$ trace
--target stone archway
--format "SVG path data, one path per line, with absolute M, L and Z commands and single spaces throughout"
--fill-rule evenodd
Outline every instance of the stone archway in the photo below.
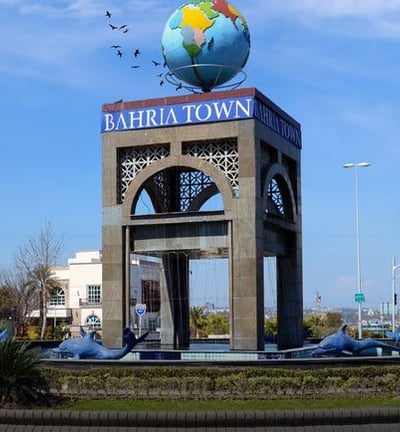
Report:
M 179 158 L 169 158 L 156 165 L 150 166 L 142 170 L 127 189 L 122 207 L 129 253 L 147 254 L 161 258 L 162 277 L 161 278 L 161 320 L 162 324 L 161 339 L 163 346 L 186 347 L 189 343 L 189 260 L 194 257 L 209 258 L 226 258 L 229 253 L 226 239 L 228 228 L 225 219 L 226 207 L 232 208 L 233 191 L 230 183 L 215 166 L 205 161 L 200 161 L 191 155 Z M 134 211 L 139 197 L 144 190 L 148 194 L 155 211 L 149 218 L 172 217 L 176 219 L 174 223 L 164 224 L 158 219 L 156 239 L 146 226 L 140 225 L 144 216 L 137 216 Z M 224 205 L 222 210 L 201 212 L 201 206 L 208 199 L 217 193 L 221 194 Z M 178 220 L 186 214 L 192 219 L 182 224 Z M 196 215 L 202 215 L 203 223 L 192 222 Z M 226 237 L 220 244 L 220 236 Z
M 300 163 L 301 139 L 300 125 L 279 107 L 255 89 L 241 89 L 232 91 L 105 105 L 103 111 L 105 116 L 124 129 L 103 129 L 103 306 L 104 340 L 106 344 L 120 346 L 122 327 L 128 324 L 129 302 L 129 257 L 132 252 L 147 254 L 155 253 L 168 258 L 170 264 L 166 264 L 164 301 L 169 307 L 167 338 L 173 346 L 188 346 L 187 279 L 187 258 L 191 253 L 228 257 L 230 326 L 231 349 L 264 349 L 264 292 L 263 259 L 269 254 L 277 256 L 277 300 L 279 331 L 278 343 L 281 348 L 300 347 L 302 343 L 302 272 Z M 144 189 L 152 201 L 155 211 L 152 215 L 135 215 L 136 202 Z M 203 203 L 217 192 L 221 194 L 224 209 L 212 212 L 199 211 Z M 191 106 L 204 106 L 214 117 L 187 119 L 185 115 Z M 156 115 L 167 110 L 175 124 L 156 124 Z

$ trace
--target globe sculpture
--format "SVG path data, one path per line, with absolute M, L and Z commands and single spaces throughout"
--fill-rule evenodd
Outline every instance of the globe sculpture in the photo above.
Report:
M 179 7 L 170 17 L 165 26 L 162 37 L 162 51 L 165 63 L 170 72 L 165 76 L 170 83 L 183 86 L 182 81 L 185 83 L 185 87 L 194 91 L 198 89 L 204 92 L 208 92 L 215 88 L 220 88 L 240 73 L 241 79 L 229 86 L 235 88 L 245 80 L 245 75 L 242 69 L 246 64 L 250 51 L 250 35 L 246 21 L 239 11 L 231 4 L 224 0 L 192 0 Z

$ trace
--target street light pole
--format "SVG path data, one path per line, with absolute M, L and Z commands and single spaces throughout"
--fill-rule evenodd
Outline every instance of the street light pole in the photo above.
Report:
M 396 331 L 395 326 L 396 326 L 395 317 L 396 316 L 395 311 L 397 302 L 396 300 L 397 296 L 396 289 L 396 270 L 400 268 L 400 265 L 396 265 L 394 256 L 393 258 L 392 263 L 392 331 L 394 332 Z
M 361 284 L 361 268 L 360 245 L 360 240 L 359 217 L 359 196 L 358 173 L 358 168 L 370 167 L 370 164 L 366 162 L 359 162 L 357 163 L 347 163 L 342 166 L 345 168 L 355 168 L 355 199 L 356 221 L 356 248 L 357 286 L 357 293 L 362 295 Z M 360 297 L 358 304 L 358 338 L 362 340 L 362 302 Z

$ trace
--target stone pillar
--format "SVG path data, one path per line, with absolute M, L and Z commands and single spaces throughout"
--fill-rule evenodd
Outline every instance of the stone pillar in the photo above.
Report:
M 162 314 L 161 316 L 163 332 L 161 341 L 162 345 L 169 345 L 175 348 L 186 348 L 190 346 L 189 305 L 189 277 L 189 260 L 185 253 L 175 252 L 169 252 L 163 259 L 163 264 L 165 271 L 165 278 L 167 290 L 167 296 L 162 288 L 163 301 L 162 306 Z
M 168 262 L 165 256 L 164 256 L 161 262 L 160 287 L 160 309 L 161 331 L 160 338 L 161 346 L 166 349 L 173 349 L 174 345 L 174 328 L 172 303 L 170 299 L 167 280 L 167 275 L 169 275 L 169 272 L 167 268 Z
M 258 162 L 256 156 L 257 150 L 251 131 L 246 130 L 242 131 L 239 151 L 242 169 L 240 173 L 239 194 L 234 200 L 233 211 L 234 217 L 232 223 L 231 240 L 232 258 L 231 316 L 231 349 L 242 350 L 262 350 L 264 346 L 264 298 L 263 275 L 263 235 L 262 202 L 260 198 L 260 189 L 256 173 Z
M 125 294 L 123 278 L 124 260 L 123 255 L 123 245 L 120 226 L 106 226 L 103 224 L 102 279 L 102 289 L 103 321 L 107 323 L 107 331 L 104 333 L 103 342 L 106 347 L 113 348 L 120 348 L 122 345 L 122 331 L 125 319 Z
M 303 313 L 301 259 L 296 248 L 291 249 L 292 255 L 288 256 L 281 256 L 277 257 L 277 305 L 278 327 L 278 348 L 283 349 L 294 348 L 303 346 L 303 325 L 302 321 Z

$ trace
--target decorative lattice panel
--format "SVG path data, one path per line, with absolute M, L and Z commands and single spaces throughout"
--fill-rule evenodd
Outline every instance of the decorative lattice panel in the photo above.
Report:
M 282 193 L 277 181 L 274 177 L 268 185 L 267 194 L 267 212 L 282 216 L 286 215 L 285 214 L 285 208 Z
M 237 140 L 234 138 L 228 138 L 226 139 L 200 141 L 185 143 L 183 147 L 183 154 L 189 155 L 203 159 L 207 161 L 222 171 L 231 184 L 232 188 L 237 191 L 238 187 L 239 167 L 239 160 Z
M 192 171 L 188 172 L 182 172 L 180 175 L 180 203 L 181 211 L 187 211 L 189 208 L 192 202 L 199 194 L 213 183 L 209 176 L 200 171 Z
M 160 206 L 161 212 L 181 212 L 188 211 L 193 201 L 206 189 L 213 183 L 210 177 L 200 171 L 192 170 L 189 171 L 181 169 L 163 171 L 152 177 L 152 181 L 156 187 L 157 191 L 157 200 Z
M 169 212 L 172 205 L 170 201 L 171 201 L 171 185 L 169 181 L 168 182 L 167 172 L 163 171 L 155 175 L 150 179 L 154 184 L 156 188 L 157 192 L 158 202 L 161 213 L 165 213 Z
M 118 149 L 118 197 L 118 202 L 122 203 L 128 188 L 133 179 L 137 176 L 139 172 L 153 163 L 168 156 L 169 154 L 169 145 L 158 145 L 156 146 L 136 147 Z

